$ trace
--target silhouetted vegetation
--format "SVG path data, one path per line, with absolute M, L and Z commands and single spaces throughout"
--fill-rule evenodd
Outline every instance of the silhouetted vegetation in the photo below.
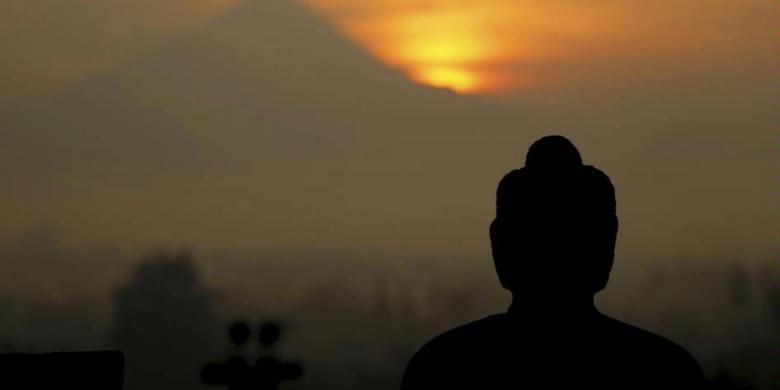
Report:
M 169 390 L 218 389 L 201 384 L 200 371 L 206 362 L 218 361 L 236 351 L 226 347 L 224 324 L 234 318 L 283 318 L 283 341 L 273 346 L 276 355 L 293 357 L 306 363 L 306 373 L 299 381 L 282 383 L 279 389 L 398 389 L 403 368 L 418 345 L 428 338 L 452 326 L 507 307 L 508 300 L 495 286 L 489 263 L 474 260 L 475 268 L 433 267 L 424 271 L 428 275 L 447 274 L 449 279 L 412 277 L 421 273 L 387 269 L 376 263 L 349 264 L 350 273 L 339 271 L 306 281 L 296 280 L 298 294 L 282 294 L 274 280 L 308 268 L 313 261 L 237 257 L 230 262 L 275 265 L 245 270 L 241 276 L 252 284 L 238 285 L 201 273 L 203 262 L 228 262 L 222 257 L 157 254 L 139 260 L 109 303 L 113 314 L 104 320 L 98 295 L 92 301 L 67 299 L 62 303 L 6 297 L 0 299 L 0 352 L 38 352 L 114 348 L 127 346 L 126 389 L 156 389 L 156 383 L 175 380 L 192 385 L 172 384 Z M 639 323 L 687 346 L 700 361 L 711 379 L 726 371 L 733 385 L 752 385 L 759 390 L 780 389 L 780 374 L 776 369 L 780 363 L 780 309 L 780 269 L 775 262 L 748 261 L 714 262 L 660 259 L 652 265 L 639 263 L 635 268 L 622 268 L 614 275 L 615 291 L 600 298 L 607 306 L 604 312 Z M 743 279 L 736 284 L 751 300 L 748 306 L 734 304 L 734 279 Z M 165 375 L 148 367 L 163 360 L 171 363 Z M 734 278 L 735 268 L 748 275 Z M 190 359 L 190 352 L 201 357 Z M 191 322 L 192 317 L 204 320 Z
M 212 312 L 209 295 L 202 283 L 189 254 L 184 253 L 175 255 L 159 254 L 143 260 L 134 273 L 130 282 L 115 293 L 112 324 L 110 335 L 111 341 L 127 355 L 127 374 L 126 389 L 132 390 L 177 389 L 190 389 L 198 384 L 197 373 L 201 364 L 216 351 L 213 341 L 219 323 Z

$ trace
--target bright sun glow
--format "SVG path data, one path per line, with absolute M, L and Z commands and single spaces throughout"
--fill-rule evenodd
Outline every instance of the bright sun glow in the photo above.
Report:
M 478 75 L 474 72 L 441 66 L 432 66 L 428 67 L 421 67 L 408 75 L 410 78 L 418 82 L 432 86 L 442 88 L 448 88 L 458 92 L 467 92 L 475 90 L 479 85 L 479 80 Z
M 411 0 L 301 0 L 308 6 L 331 21 L 345 34 L 385 64 L 402 72 L 412 81 L 434 87 L 450 89 L 459 93 L 497 94 L 521 88 L 538 80 L 529 70 L 541 62 L 565 55 L 570 49 L 570 42 L 585 39 L 601 32 L 592 27 L 605 24 L 594 23 L 594 15 L 573 6 L 568 1 L 488 0 L 479 1 L 437 0 L 422 2 Z

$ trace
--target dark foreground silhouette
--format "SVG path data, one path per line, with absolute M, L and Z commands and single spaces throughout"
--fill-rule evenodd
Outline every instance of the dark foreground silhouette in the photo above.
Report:
M 496 216 L 489 229 L 495 268 L 502 286 L 513 294 L 513 302 L 507 313 L 495 315 L 448 331 L 423 346 L 407 365 L 402 384 L 402 390 L 461 388 L 486 389 L 698 389 L 707 386 L 700 367 L 687 351 L 669 340 L 602 315 L 594 306 L 593 295 L 606 286 L 613 263 L 618 224 L 614 189 L 607 175 L 592 166 L 583 165 L 579 152 L 566 138 L 552 135 L 541 139 L 532 145 L 527 154 L 525 167 L 508 173 L 498 185 Z
M 282 362 L 271 354 L 271 349 L 278 342 L 282 330 L 278 324 L 271 322 L 267 322 L 259 326 L 258 341 L 262 349 L 261 355 L 252 363 L 247 356 L 245 348 L 251 336 L 250 326 L 245 322 L 241 321 L 231 325 L 228 330 L 230 340 L 237 351 L 222 363 L 209 363 L 201 370 L 201 377 L 205 384 L 219 386 L 232 390 L 275 390 L 281 382 L 297 380 L 303 375 L 303 369 L 300 363 L 294 362 Z
M 43 354 L 0 354 L 0 388 L 26 390 L 51 389 L 110 390 L 119 390 L 123 389 L 124 357 L 123 352 L 115 351 L 95 351 L 93 352 L 70 352 Z

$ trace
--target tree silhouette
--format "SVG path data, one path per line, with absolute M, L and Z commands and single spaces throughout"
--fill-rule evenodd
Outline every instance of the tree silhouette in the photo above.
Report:
M 110 335 L 114 343 L 125 352 L 127 359 L 127 375 L 126 388 L 132 390 L 142 390 L 193 388 L 199 385 L 196 374 L 202 361 L 214 353 L 216 336 L 219 328 L 211 309 L 208 293 L 202 285 L 189 253 L 175 255 L 159 254 L 146 258 L 136 270 L 129 284 L 115 292 L 112 330 Z

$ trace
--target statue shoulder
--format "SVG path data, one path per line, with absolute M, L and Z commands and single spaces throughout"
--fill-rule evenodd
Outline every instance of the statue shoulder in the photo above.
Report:
M 439 387 L 441 378 L 446 377 L 445 373 L 451 372 L 454 367 L 458 367 L 460 362 L 473 355 L 474 351 L 483 343 L 486 335 L 495 335 L 502 327 L 505 321 L 504 314 L 497 314 L 453 328 L 435 337 L 423 345 L 412 357 L 405 370 L 401 389 L 405 390 L 414 389 L 435 388 Z

